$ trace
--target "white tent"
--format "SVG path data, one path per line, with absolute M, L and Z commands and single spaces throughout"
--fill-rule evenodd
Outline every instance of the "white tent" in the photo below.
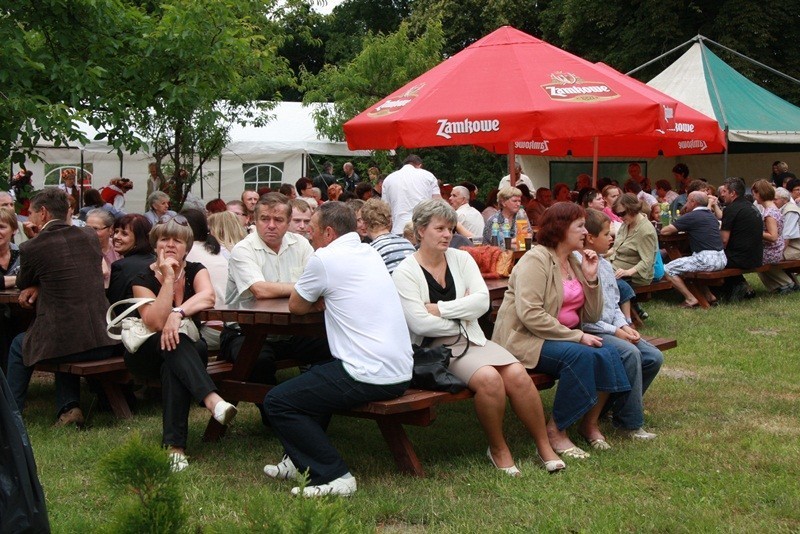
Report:
M 309 155 L 351 156 L 356 155 L 367 156 L 369 152 L 348 150 L 345 142 L 334 142 L 317 134 L 312 114 L 314 108 L 298 102 L 281 102 L 267 114 L 272 118 L 264 127 L 234 125 L 230 134 L 231 142 L 223 149 L 221 158 L 206 162 L 202 170 L 203 179 L 194 185 L 192 193 L 206 201 L 219 197 L 227 201 L 238 198 L 245 187 L 245 179 L 250 183 L 257 179 L 260 186 L 274 187 L 281 183 L 292 183 L 303 176 L 315 177 L 319 170 L 309 167 Z M 83 161 L 93 174 L 92 186 L 98 188 L 107 184 L 110 178 L 122 175 L 134 181 L 134 189 L 126 195 L 126 211 L 139 212 L 144 210 L 148 164 L 153 160 L 145 153 L 130 154 L 125 152 L 121 159 L 105 142 L 93 140 L 83 147 L 64 147 L 42 146 L 36 151 L 42 160 L 35 163 L 30 162 L 25 166 L 33 171 L 34 186 L 39 188 L 44 185 L 46 172 L 52 173 L 47 182 L 58 181 L 58 168 L 77 166 Z M 81 126 L 90 140 L 97 132 L 87 125 Z

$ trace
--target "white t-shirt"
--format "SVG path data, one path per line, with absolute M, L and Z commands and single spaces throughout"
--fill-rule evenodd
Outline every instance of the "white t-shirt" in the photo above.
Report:
M 535 198 L 535 189 L 530 178 L 526 175 L 521 173 L 516 181 L 515 186 L 516 187 L 521 184 L 525 184 L 528 188 L 531 196 Z M 510 175 L 505 175 L 500 181 L 498 185 L 498 189 L 510 186 Z
M 417 168 L 410 164 L 406 164 L 400 169 L 388 175 L 383 183 L 382 194 L 382 199 L 390 205 L 392 213 L 392 233 L 402 235 L 406 223 L 411 220 L 413 209 L 422 201 L 441 194 L 435 176 L 427 170 Z
M 458 221 L 474 236 L 482 236 L 485 224 L 484 219 L 480 211 L 465 203 L 456 210 Z
M 361 243 L 357 233 L 352 232 L 338 238 L 325 247 L 316 250 L 294 288 L 305 301 L 315 302 L 322 296 L 325 300 L 325 322 L 329 346 L 333 356 L 342 361 L 346 371 L 357 381 L 372 384 L 395 384 L 410 380 L 413 364 L 411 343 L 399 297 L 394 284 L 379 253 L 368 245 Z
M 300 276 L 313 250 L 307 239 L 289 232 L 284 235 L 279 252 L 276 253 L 263 242 L 258 233 L 254 232 L 235 245 L 231 253 L 225 299 L 226 304 L 232 305 L 254 298 L 249 289 L 256 282 L 267 282 L 294 283 Z

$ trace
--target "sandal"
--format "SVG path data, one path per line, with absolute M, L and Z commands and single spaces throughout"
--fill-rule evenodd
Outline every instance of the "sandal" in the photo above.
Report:
M 566 449 L 560 449 L 554 448 L 554 452 L 560 456 L 563 456 L 576 459 L 585 459 L 590 458 L 590 454 L 577 446 L 573 446 Z
M 554 474 L 562 470 L 566 469 L 566 463 L 562 460 L 555 460 L 545 461 L 537 451 L 537 456 L 541 466 L 550 474 Z
M 613 447 L 603 438 L 599 438 L 593 439 L 584 438 L 588 443 L 592 449 L 599 450 L 609 450 Z

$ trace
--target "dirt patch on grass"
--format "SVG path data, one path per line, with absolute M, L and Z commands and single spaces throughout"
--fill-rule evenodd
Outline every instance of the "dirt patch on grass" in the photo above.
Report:
M 763 329 L 747 330 L 748 333 L 753 335 L 776 336 L 780 333 L 777 329 L 770 328 L 768 329 Z
M 693 371 L 682 369 L 676 368 L 662 367 L 659 374 L 666 377 L 678 380 L 695 380 L 699 379 L 699 374 Z
M 774 435 L 785 436 L 800 436 L 800 426 L 796 418 L 780 416 L 768 416 L 757 418 L 753 422 L 754 426 L 764 431 Z
M 419 533 L 426 532 L 427 530 L 424 525 L 418 525 L 406 523 L 398 521 L 391 521 L 378 525 L 376 531 L 383 534 L 398 534 Z

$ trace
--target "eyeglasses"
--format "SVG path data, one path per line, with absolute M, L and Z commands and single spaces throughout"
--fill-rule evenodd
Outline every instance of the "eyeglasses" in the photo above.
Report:
M 173 216 L 167 215 L 162 216 L 159 220 L 158 224 L 164 224 L 172 221 L 182 226 L 189 226 L 188 220 L 182 215 L 178 214 Z

